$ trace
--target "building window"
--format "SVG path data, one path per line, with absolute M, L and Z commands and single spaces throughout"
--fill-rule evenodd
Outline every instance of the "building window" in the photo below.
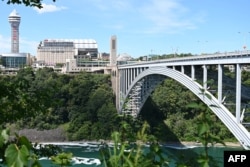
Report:
M 7 68 L 20 68 L 25 66 L 26 64 L 26 57 L 3 57 L 2 61 L 4 67 L 5 66 Z

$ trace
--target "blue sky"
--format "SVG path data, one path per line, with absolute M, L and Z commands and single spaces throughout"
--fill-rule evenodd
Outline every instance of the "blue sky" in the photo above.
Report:
M 243 45 L 249 45 L 248 49 L 250 49 L 250 9 L 250 0 L 59 0 L 55 3 L 50 0 L 43 0 L 44 6 L 42 10 L 21 5 L 7 5 L 6 1 L 0 1 L 0 53 L 10 52 L 10 26 L 8 22 L 8 16 L 15 8 L 21 17 L 20 32 L 20 52 L 27 52 L 36 55 L 36 48 L 41 40 L 48 39 L 95 39 L 98 44 L 99 52 L 109 52 L 109 44 L 111 35 L 116 35 L 118 40 L 118 54 L 127 53 L 133 57 L 137 57 L 150 54 L 169 54 L 174 52 L 198 54 L 202 53 L 227 52 L 243 49 Z

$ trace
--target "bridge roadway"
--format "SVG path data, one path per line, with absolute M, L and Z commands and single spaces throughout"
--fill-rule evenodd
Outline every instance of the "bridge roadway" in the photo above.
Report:
M 148 97 L 158 84 L 162 82 L 167 77 L 171 78 L 182 84 L 195 94 L 198 97 L 210 108 L 227 127 L 245 149 L 250 149 L 250 134 L 247 128 L 250 123 L 246 121 L 246 114 L 247 108 L 244 108 L 241 99 L 241 72 L 244 66 L 250 65 L 250 51 L 244 50 L 245 51 L 229 52 L 208 55 L 204 55 L 185 57 L 180 57 L 151 61 L 143 61 L 130 64 L 118 65 L 116 75 L 116 87 L 117 107 L 120 113 L 130 114 L 133 116 L 137 116 Z M 225 65 L 233 65 L 235 68 L 235 76 L 236 84 L 235 103 L 236 111 L 231 113 L 224 103 L 225 101 L 226 92 L 223 92 L 223 71 Z M 212 94 L 208 87 L 209 83 L 207 73 L 209 66 L 216 66 L 217 72 L 218 70 L 217 92 Z M 202 70 L 203 80 L 201 84 L 196 81 L 196 69 L 202 66 Z M 188 68 L 190 72 L 184 70 Z

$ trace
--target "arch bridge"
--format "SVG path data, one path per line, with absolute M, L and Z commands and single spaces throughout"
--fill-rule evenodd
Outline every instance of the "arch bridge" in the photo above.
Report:
M 247 109 L 250 104 L 243 104 L 242 100 L 250 100 L 250 94 L 249 89 L 245 89 L 241 82 L 242 79 L 241 74 L 243 69 L 247 69 L 250 64 L 250 51 L 244 50 L 244 51 L 221 53 L 209 55 L 205 55 L 185 57 L 179 57 L 153 61 L 144 61 L 130 64 L 118 65 L 114 73 L 116 80 L 116 104 L 119 112 L 129 114 L 136 117 L 139 113 L 146 100 L 159 83 L 160 84 L 167 77 L 172 78 L 186 87 L 191 91 L 212 110 L 212 111 L 227 127 L 245 149 L 250 149 L 250 134 L 247 127 L 250 126 L 250 122 L 246 122 L 247 115 L 249 114 Z M 226 68 L 229 68 L 233 70 L 235 75 L 235 82 L 228 81 L 225 77 L 224 73 Z M 226 101 L 229 94 L 234 97 L 235 111 L 229 111 Z M 217 85 L 209 85 L 209 77 L 212 77 Z M 208 75 L 208 71 L 213 68 L 214 73 Z M 210 88 L 216 86 L 216 91 Z

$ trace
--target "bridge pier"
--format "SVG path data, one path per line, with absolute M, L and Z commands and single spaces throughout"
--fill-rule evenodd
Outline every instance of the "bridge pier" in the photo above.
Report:
M 241 68 L 240 64 L 236 64 L 236 117 L 237 123 L 240 123 L 241 109 Z
M 191 77 L 194 82 L 195 79 L 195 66 L 193 64 L 191 67 Z
M 218 67 L 218 100 L 219 104 L 222 104 L 222 79 L 223 69 L 223 65 L 219 64 Z
M 207 66 L 205 65 L 203 65 L 203 86 L 204 90 L 207 90 Z
M 184 73 L 185 73 L 185 69 L 183 65 L 181 67 L 181 72 Z

